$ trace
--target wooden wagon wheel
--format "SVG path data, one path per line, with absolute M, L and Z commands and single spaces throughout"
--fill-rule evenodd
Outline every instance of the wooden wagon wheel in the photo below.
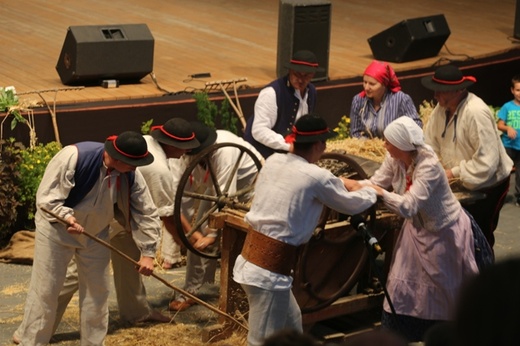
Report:
M 230 193 L 229 191 L 233 191 L 231 185 L 239 171 L 241 163 L 248 157 L 252 159 L 257 169 L 257 175 L 263 165 L 253 152 L 247 148 L 235 143 L 219 143 L 211 146 L 202 151 L 191 159 L 179 182 L 175 198 L 174 219 L 180 238 L 189 251 L 206 258 L 220 258 L 220 238 L 221 230 L 218 230 L 217 240 L 214 245 L 203 250 L 195 249 L 189 240 L 194 231 L 202 231 L 212 213 L 219 211 L 226 207 L 238 210 L 249 210 L 249 203 L 253 194 L 254 185 L 252 184 Z M 224 184 L 220 185 L 217 179 L 217 167 L 213 166 L 211 158 L 216 151 L 230 146 L 239 152 L 238 158 L 231 168 L 230 173 Z M 191 208 L 196 211 L 191 219 L 191 229 L 187 234 L 183 230 L 181 219 L 183 205 L 191 204 Z
M 293 286 L 293 292 L 303 313 L 315 311 L 327 306 L 336 301 L 339 297 L 347 295 L 354 287 L 368 267 L 368 252 L 362 239 L 347 221 L 347 216 L 325 207 L 322 213 L 319 223 L 311 240 L 305 245 L 300 253 L 295 271 Z M 337 176 L 341 176 L 356 180 L 366 179 L 367 175 L 358 163 L 349 156 L 336 153 L 324 153 L 317 164 L 327 169 Z M 367 220 L 367 224 L 373 227 L 375 220 L 376 210 L 374 206 L 362 214 Z

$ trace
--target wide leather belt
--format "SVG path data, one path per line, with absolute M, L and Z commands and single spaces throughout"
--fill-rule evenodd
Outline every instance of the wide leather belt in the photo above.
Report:
M 296 259 L 298 247 L 288 244 L 265 235 L 257 231 L 249 229 L 241 254 L 246 260 L 260 267 L 273 272 L 284 275 L 290 275 Z

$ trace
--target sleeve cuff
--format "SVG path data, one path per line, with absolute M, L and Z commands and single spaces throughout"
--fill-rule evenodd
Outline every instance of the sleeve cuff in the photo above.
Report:
M 451 168 L 451 171 L 453 175 L 455 178 L 459 178 L 460 176 L 460 167 L 456 166 L 458 167 L 455 167 Z

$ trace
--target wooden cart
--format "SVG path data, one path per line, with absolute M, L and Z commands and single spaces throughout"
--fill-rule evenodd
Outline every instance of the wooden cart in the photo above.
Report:
M 304 328 L 308 330 L 318 322 L 364 311 L 381 308 L 384 297 L 382 282 L 388 271 L 396 237 L 403 220 L 387 210 L 379 203 L 364 214 L 370 229 L 381 245 L 384 254 L 375 254 L 349 222 L 349 217 L 325 208 L 311 240 L 300 248 L 293 275 L 293 292 L 302 311 Z M 191 179 L 197 167 L 204 167 L 209 170 L 209 176 L 216 176 L 211 171 L 211 164 L 208 160 L 214 150 L 218 150 L 218 145 L 201 152 L 191 163 L 180 182 L 176 198 L 176 214 L 179 215 L 182 201 L 186 198 L 197 199 L 206 203 L 206 209 L 194 223 L 194 229 L 198 230 L 208 222 L 212 228 L 219 229 L 220 246 L 208 251 L 200 251 L 192 247 L 188 240 L 190 235 L 181 234 L 189 250 L 207 258 L 221 258 L 220 282 L 221 292 L 219 302 L 219 309 L 237 318 L 247 320 L 248 305 L 246 296 L 239 284 L 233 281 L 232 276 L 233 267 L 237 257 L 241 252 L 246 235 L 251 230 L 244 220 L 244 216 L 248 209 L 249 201 L 240 198 L 252 190 L 246 189 L 232 194 L 228 193 L 229 183 L 224 187 L 215 186 L 212 190 L 206 186 L 194 192 Z M 365 179 L 373 174 L 380 164 L 366 159 L 339 153 L 325 153 L 317 164 L 328 169 L 337 176 L 343 176 L 353 179 Z M 216 333 L 225 336 L 229 331 L 224 327 L 225 320 L 220 320 L 222 324 L 207 328 L 203 334 L 203 341 L 216 340 Z M 239 146 L 235 146 L 244 155 L 254 155 L 250 152 Z M 467 194 L 461 194 L 462 199 L 470 200 L 476 198 Z M 182 229 L 180 218 L 177 218 L 178 229 Z M 257 162 L 259 171 L 262 163 Z

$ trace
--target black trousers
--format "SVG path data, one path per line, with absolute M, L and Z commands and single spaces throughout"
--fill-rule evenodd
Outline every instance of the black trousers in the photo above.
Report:
M 494 234 L 493 234 L 498 224 L 500 211 L 503 206 L 509 189 L 510 181 L 510 175 L 500 183 L 492 187 L 479 190 L 479 192 L 483 192 L 486 196 L 485 198 L 464 206 L 464 207 L 473 217 L 482 230 L 491 247 L 493 247 L 495 241 Z

